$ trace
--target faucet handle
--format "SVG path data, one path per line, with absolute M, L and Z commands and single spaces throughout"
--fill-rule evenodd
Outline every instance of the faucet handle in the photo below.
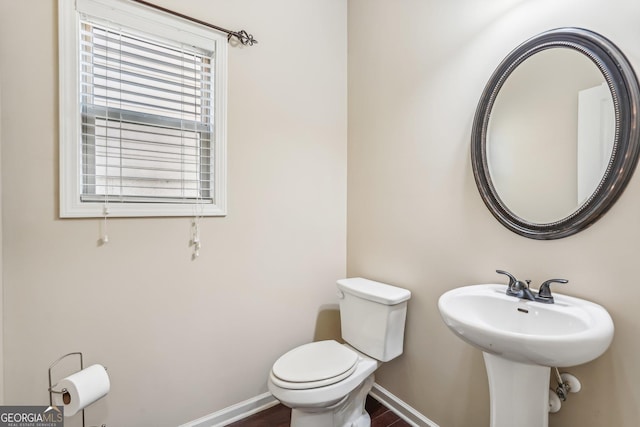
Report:
M 551 303 L 555 302 L 551 292 L 550 286 L 552 283 L 556 283 L 565 284 L 569 281 L 565 279 L 551 279 L 542 283 L 539 289 L 538 294 L 536 299 L 541 302 Z
M 513 275 L 508 272 L 501 270 L 496 270 L 497 273 L 505 275 L 509 277 L 509 282 L 507 286 L 506 294 L 512 296 L 521 298 L 527 288 L 528 291 L 530 280 L 527 280 L 526 283 L 520 280 L 516 279 Z
M 510 290 L 516 282 L 517 282 L 517 280 L 513 275 L 506 271 L 502 270 L 496 270 L 497 273 L 505 275 L 509 277 L 509 281 L 508 285 L 507 285 Z

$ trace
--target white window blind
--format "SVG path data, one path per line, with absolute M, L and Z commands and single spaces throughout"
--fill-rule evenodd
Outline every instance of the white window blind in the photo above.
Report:
M 60 0 L 60 77 L 61 217 L 103 216 L 107 205 L 110 216 L 167 216 L 224 215 L 226 203 L 226 110 L 226 38 L 221 35 L 193 24 L 130 2 L 119 0 Z
M 177 202 L 212 203 L 213 121 L 212 53 L 184 46 L 176 48 L 116 29 L 81 20 L 80 55 L 82 131 L 82 201 L 137 202 L 149 201 L 173 203 Z

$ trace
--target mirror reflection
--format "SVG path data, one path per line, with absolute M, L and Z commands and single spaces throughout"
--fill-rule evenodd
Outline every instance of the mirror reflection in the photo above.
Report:
M 611 93 L 601 71 L 589 57 L 572 48 L 555 47 L 535 53 L 513 70 L 498 93 L 491 111 L 486 138 L 486 150 L 489 173 L 497 195 L 514 214 L 527 221 L 540 224 L 556 222 L 570 215 L 593 195 L 604 176 L 611 159 L 615 136 L 615 114 Z

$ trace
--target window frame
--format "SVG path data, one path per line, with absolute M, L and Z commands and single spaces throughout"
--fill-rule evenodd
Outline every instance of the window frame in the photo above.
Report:
M 86 14 L 107 21 L 116 22 L 129 31 L 137 31 L 146 36 L 154 36 L 161 40 L 172 40 L 214 51 L 213 72 L 215 77 L 213 83 L 214 97 L 213 160 L 213 203 L 108 202 L 108 217 L 216 216 L 226 216 L 226 173 L 227 45 L 226 36 L 211 29 L 139 4 L 124 0 L 58 0 L 59 42 L 59 184 L 60 218 L 105 217 L 105 203 L 82 200 L 82 123 L 80 99 L 79 64 L 79 40 L 81 15 Z

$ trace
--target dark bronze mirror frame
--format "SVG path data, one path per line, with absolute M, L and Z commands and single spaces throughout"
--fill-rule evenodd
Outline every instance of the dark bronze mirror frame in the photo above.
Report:
M 593 224 L 609 209 L 622 193 L 636 167 L 640 150 L 640 90 L 634 70 L 625 56 L 611 41 L 597 33 L 579 28 L 559 28 L 542 33 L 526 41 L 510 53 L 500 64 L 489 80 L 481 96 L 474 119 L 471 141 L 471 158 L 474 177 L 482 198 L 488 208 L 498 221 L 510 230 L 528 238 L 544 240 L 563 238 L 578 232 Z M 574 49 L 589 57 L 602 73 L 612 95 L 615 112 L 615 137 L 612 156 L 602 179 L 593 194 L 571 214 L 557 222 L 541 224 L 530 222 L 514 214 L 499 197 L 492 182 L 489 170 L 486 147 L 488 126 L 492 108 L 499 91 L 513 70 L 529 57 L 544 50 L 558 47 Z M 540 171 L 531 171 L 531 173 L 543 173 Z

